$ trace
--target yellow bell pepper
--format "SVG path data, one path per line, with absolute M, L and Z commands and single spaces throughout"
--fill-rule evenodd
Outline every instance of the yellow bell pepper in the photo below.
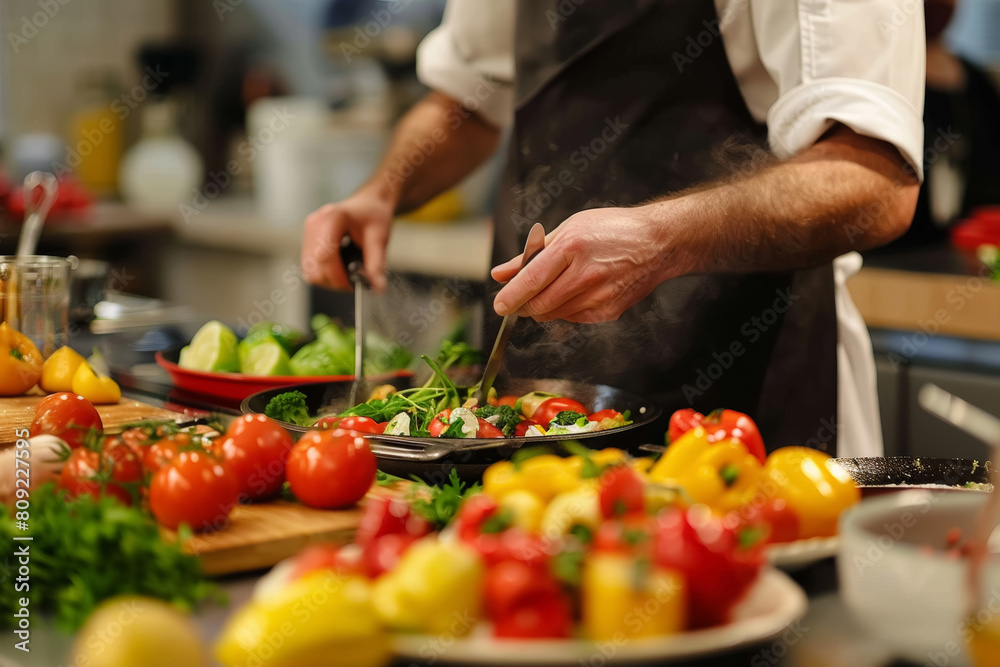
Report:
M 686 625 L 686 609 L 685 582 L 682 574 L 673 570 L 658 568 L 649 569 L 649 562 L 635 559 L 623 554 L 593 552 L 586 557 L 581 584 L 583 625 L 586 638 L 597 641 L 659 637 L 675 634 L 684 630 Z
M 742 442 L 730 439 L 712 445 L 698 457 L 688 471 L 680 475 L 677 480 L 694 502 L 707 505 L 714 510 L 726 512 L 736 509 L 742 504 L 748 491 L 754 488 L 760 477 L 762 466 Z
M 83 361 L 75 371 L 72 381 L 72 391 L 94 404 L 103 404 L 118 403 L 121 398 L 121 389 L 114 380 L 107 376 L 97 374 L 88 362 Z
M 651 481 L 662 482 L 668 480 L 675 480 L 689 471 L 701 455 L 705 453 L 713 444 L 708 442 L 706 429 L 699 426 L 688 431 L 669 445 L 662 456 L 649 471 L 649 477 Z
M 860 491 L 848 472 L 831 460 L 830 456 L 816 449 L 794 446 L 778 449 L 769 455 L 764 466 L 762 478 L 753 493 L 768 498 L 782 498 L 798 516 L 800 523 L 800 538 L 836 535 L 839 515 L 846 509 L 860 500 Z
M 374 584 L 373 597 L 376 612 L 384 624 L 393 629 L 462 636 L 469 631 L 480 617 L 482 602 L 482 586 L 485 568 L 479 554 L 470 547 L 459 542 L 441 542 L 432 537 L 417 542 L 405 552 L 395 569 L 380 577 Z
M 330 664 L 334 655 L 338 664 L 348 664 L 360 667 L 379 667 L 388 663 L 391 657 L 386 636 L 373 608 L 370 586 L 366 580 L 356 577 L 344 577 L 330 570 L 320 570 L 289 583 L 270 596 L 253 601 L 241 609 L 229 620 L 214 648 L 215 658 L 226 667 L 318 667 Z
M 85 360 L 79 353 L 67 346 L 63 346 L 50 355 L 43 364 L 40 385 L 43 390 L 49 393 L 68 392 L 72 391 L 73 378 L 78 368 Z
M 13 329 L 5 322 L 0 322 L 0 396 L 13 396 L 23 394 L 34 386 L 41 377 L 43 364 L 41 354 L 30 338 Z
M 544 537 L 554 540 L 570 533 L 574 526 L 582 526 L 595 533 L 602 522 L 599 499 L 599 492 L 595 484 L 588 484 L 560 494 L 551 500 L 546 507 L 541 520 L 540 532 Z

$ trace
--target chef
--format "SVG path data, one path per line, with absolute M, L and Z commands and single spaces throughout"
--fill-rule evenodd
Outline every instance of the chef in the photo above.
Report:
M 384 261 L 393 215 L 413 209 L 456 183 L 504 144 L 505 165 L 495 210 L 494 279 L 503 285 L 492 302 L 498 316 L 516 312 L 535 321 L 519 327 L 504 363 L 513 375 L 574 378 L 616 386 L 653 397 L 667 409 L 732 407 L 756 418 L 769 448 L 802 443 L 847 457 L 882 453 L 872 343 L 844 284 L 861 266 L 859 251 L 886 243 L 905 232 L 913 215 L 921 174 L 924 37 L 922 8 L 887 0 L 490 0 L 450 0 L 442 25 L 419 46 L 418 75 L 432 91 L 401 120 L 389 150 L 373 177 L 350 198 L 320 208 L 306 220 L 302 262 L 308 280 L 334 289 L 349 286 L 334 247 L 348 233 L 364 250 L 365 267 L 376 289 L 385 288 Z M 546 227 L 546 247 L 521 271 L 519 254 L 530 226 L 538 220 Z

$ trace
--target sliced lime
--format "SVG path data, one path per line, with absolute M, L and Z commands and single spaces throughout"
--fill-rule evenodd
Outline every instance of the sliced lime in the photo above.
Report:
M 259 342 L 252 346 L 245 354 L 241 354 L 241 372 L 248 375 L 265 376 L 291 375 L 288 354 L 278 341 L 272 339 Z
M 209 321 L 194 336 L 189 346 L 181 353 L 180 366 L 191 369 L 213 372 L 235 372 L 239 370 L 239 363 L 237 351 L 237 338 L 234 332 L 225 325 L 218 321 Z

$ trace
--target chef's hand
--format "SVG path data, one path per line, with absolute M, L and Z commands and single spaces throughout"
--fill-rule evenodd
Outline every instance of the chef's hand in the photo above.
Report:
M 301 260 L 304 278 L 311 283 L 332 289 L 350 290 L 350 282 L 340 257 L 341 239 L 348 234 L 362 250 L 363 254 L 365 274 L 376 292 L 382 292 L 387 284 L 384 272 L 386 251 L 393 214 L 392 203 L 368 191 L 362 190 L 348 198 L 336 203 L 327 204 L 308 216 L 305 223 Z
M 561 319 L 573 322 L 590 323 L 617 319 L 625 310 L 647 295 L 664 280 L 681 274 L 676 256 L 662 249 L 673 247 L 669 240 L 672 225 L 654 221 L 643 207 L 630 208 L 602 208 L 585 210 L 570 217 L 546 237 L 546 247 L 522 270 L 518 271 L 521 263 L 520 255 L 494 268 L 490 275 L 505 285 L 494 300 L 494 307 L 499 316 L 514 312 L 541 321 Z

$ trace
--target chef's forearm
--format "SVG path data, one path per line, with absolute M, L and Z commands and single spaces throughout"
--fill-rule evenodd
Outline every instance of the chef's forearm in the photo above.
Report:
M 497 146 L 500 130 L 446 95 L 432 91 L 413 107 L 399 123 L 388 151 L 373 176 L 363 187 L 392 203 L 397 213 L 403 213 L 416 208 L 460 181 L 493 154 Z
M 888 242 L 902 234 L 911 222 L 920 186 L 900 155 L 891 145 L 858 135 L 839 125 L 811 148 L 793 159 L 763 168 L 756 173 L 651 204 L 650 214 L 672 222 L 667 240 L 689 273 L 792 269 L 820 264 L 851 250 L 865 250 Z

